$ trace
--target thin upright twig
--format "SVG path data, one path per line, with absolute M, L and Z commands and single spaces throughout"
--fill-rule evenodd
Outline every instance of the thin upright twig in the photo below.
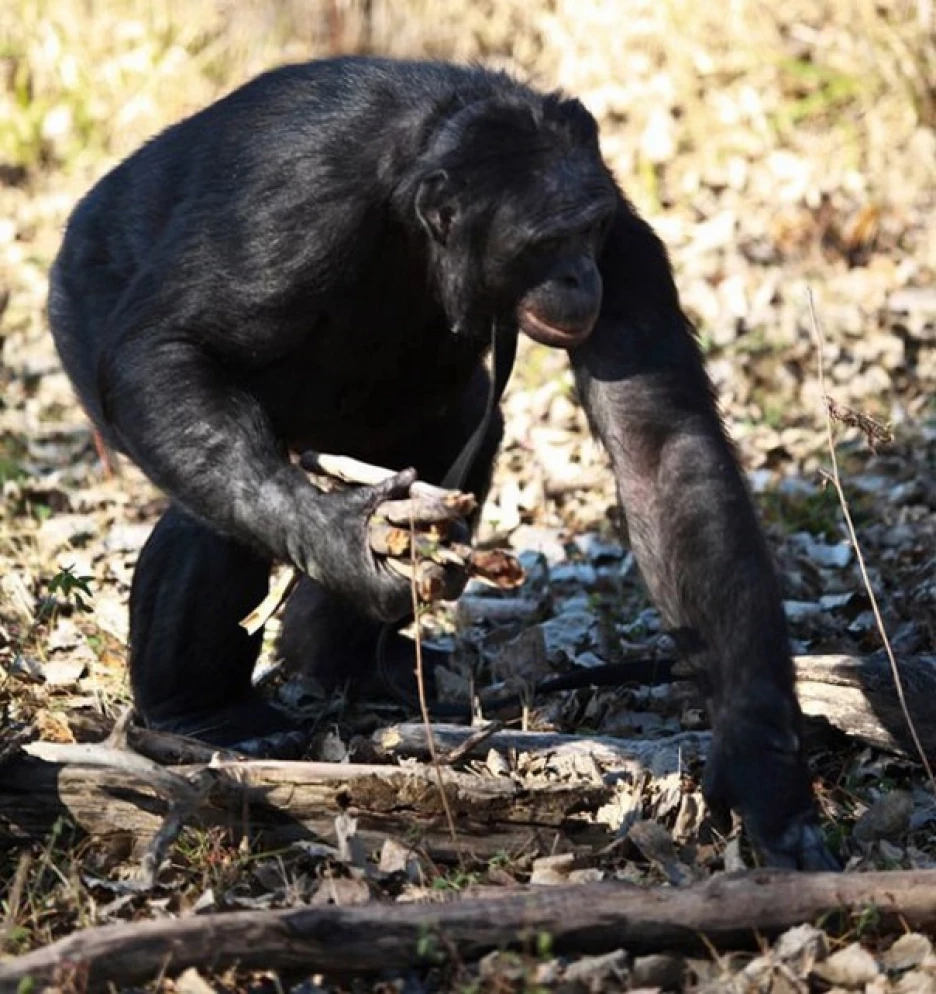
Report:
M 411 509 L 410 522 L 410 530 L 411 534 L 410 553 L 412 576 L 410 588 L 415 624 L 414 637 L 416 660 L 416 678 L 421 717 L 425 728 L 431 763 L 435 772 L 442 805 L 454 847 L 458 852 L 460 844 L 454 818 L 445 789 L 440 760 L 436 748 L 425 688 L 421 633 L 419 624 L 420 602 L 417 586 L 417 550 L 415 517 Z
M 819 385 L 822 393 L 827 443 L 831 462 L 831 473 L 824 473 L 825 478 L 829 479 L 835 489 L 862 579 L 891 669 L 900 706 L 913 742 L 930 783 L 931 788 L 936 795 L 936 780 L 909 709 L 901 676 L 870 579 L 841 482 L 835 447 L 835 442 L 829 405 L 831 400 L 827 391 L 824 360 L 824 338 L 811 289 L 807 288 L 807 297 L 812 328 L 817 347 Z

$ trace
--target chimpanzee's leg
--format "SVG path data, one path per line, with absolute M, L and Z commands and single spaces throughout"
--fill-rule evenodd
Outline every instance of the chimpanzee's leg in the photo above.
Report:
M 375 674 L 376 647 L 382 626 L 363 617 L 354 605 L 335 596 L 305 576 L 286 606 L 278 650 L 288 669 L 314 676 L 329 691 L 350 682 L 369 691 L 386 675 L 409 699 L 415 695 L 413 641 L 395 634 L 388 637 L 383 654 L 387 674 Z M 398 450 L 387 454 L 384 461 L 390 468 L 416 467 L 420 480 L 439 483 L 484 415 L 490 379 L 480 366 L 460 401 L 448 416 L 436 420 Z M 463 488 L 475 494 L 481 504 L 490 486 L 493 464 L 503 433 L 503 419 L 497 411 Z M 433 664 L 444 658 L 444 654 L 426 649 L 424 653 L 425 672 L 430 679 Z
M 249 636 L 238 624 L 266 595 L 270 563 L 251 550 L 215 532 L 176 505 L 171 505 L 157 524 L 142 551 L 133 580 L 130 603 L 131 679 L 136 706 L 147 726 L 191 735 L 223 746 L 283 730 L 287 723 L 282 713 L 253 695 L 250 675 L 260 649 L 262 634 Z

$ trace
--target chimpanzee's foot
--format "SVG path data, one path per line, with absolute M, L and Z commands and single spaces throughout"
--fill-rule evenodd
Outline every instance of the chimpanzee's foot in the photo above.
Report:
M 369 700 L 395 700 L 411 707 L 418 701 L 415 642 L 390 629 L 360 616 L 352 606 L 324 590 L 310 578 L 303 578 L 287 603 L 277 650 L 289 672 L 313 677 L 329 694 L 347 688 L 354 698 Z M 422 655 L 424 679 L 427 696 L 432 700 L 435 696 L 434 668 L 447 659 L 447 653 L 423 646 Z
M 729 821 L 732 808 L 741 815 L 746 831 L 767 865 L 783 868 L 813 871 L 837 871 L 842 867 L 827 847 L 820 830 L 807 767 L 797 736 L 764 716 L 761 721 L 740 712 L 730 717 L 724 715 L 716 728 L 706 767 L 703 792 L 715 820 L 723 824 Z
M 416 642 L 393 631 L 388 631 L 376 648 L 377 665 L 371 687 L 373 696 L 385 699 L 389 696 L 408 707 L 417 707 L 419 702 L 419 688 L 417 674 L 417 659 Z M 448 662 L 449 653 L 422 644 L 420 651 L 426 701 L 435 701 L 437 694 L 435 668 Z
M 811 811 L 800 817 L 791 819 L 780 836 L 768 841 L 761 841 L 759 848 L 767 865 L 779 868 L 796 869 L 815 872 L 822 871 L 838 872 L 842 869 L 840 862 L 827 847 L 821 831 Z
M 309 742 L 309 732 L 303 728 L 285 711 L 275 707 L 255 694 L 242 701 L 216 709 L 195 711 L 180 715 L 155 719 L 143 717 L 147 727 L 190 737 L 209 744 L 242 752 L 255 757 L 296 758 L 302 754 Z

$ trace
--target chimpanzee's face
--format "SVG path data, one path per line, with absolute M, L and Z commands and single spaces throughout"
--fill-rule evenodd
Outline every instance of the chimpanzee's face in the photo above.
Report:
M 462 148 L 457 170 L 442 169 L 424 179 L 417 200 L 417 214 L 432 238 L 435 268 L 443 302 L 455 328 L 487 318 L 508 317 L 530 338 L 552 347 L 573 348 L 586 340 L 600 315 L 602 284 L 598 263 L 604 240 L 619 202 L 619 194 L 601 158 L 596 139 L 555 146 L 548 128 L 526 133 L 522 121 L 499 135 L 499 148 L 486 156 L 476 150 L 481 137 L 472 135 L 472 156 Z
M 525 224 L 513 224 L 506 230 L 492 229 L 492 242 L 506 246 L 513 242 L 510 258 L 502 260 L 500 273 L 491 275 L 500 283 L 506 282 L 505 296 L 513 308 L 519 329 L 533 339 L 550 347 L 571 348 L 581 344 L 590 334 L 599 316 L 602 300 L 602 281 L 597 263 L 614 207 L 598 196 L 557 209 L 546 203 L 542 213 L 528 213 Z

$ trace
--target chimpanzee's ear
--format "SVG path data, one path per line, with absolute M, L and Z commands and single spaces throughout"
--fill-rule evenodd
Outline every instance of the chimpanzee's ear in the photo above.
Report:
M 417 216 L 432 238 L 440 245 L 446 245 L 457 212 L 453 187 L 448 174 L 445 170 L 439 170 L 430 174 L 421 181 L 416 195 L 415 206 Z

